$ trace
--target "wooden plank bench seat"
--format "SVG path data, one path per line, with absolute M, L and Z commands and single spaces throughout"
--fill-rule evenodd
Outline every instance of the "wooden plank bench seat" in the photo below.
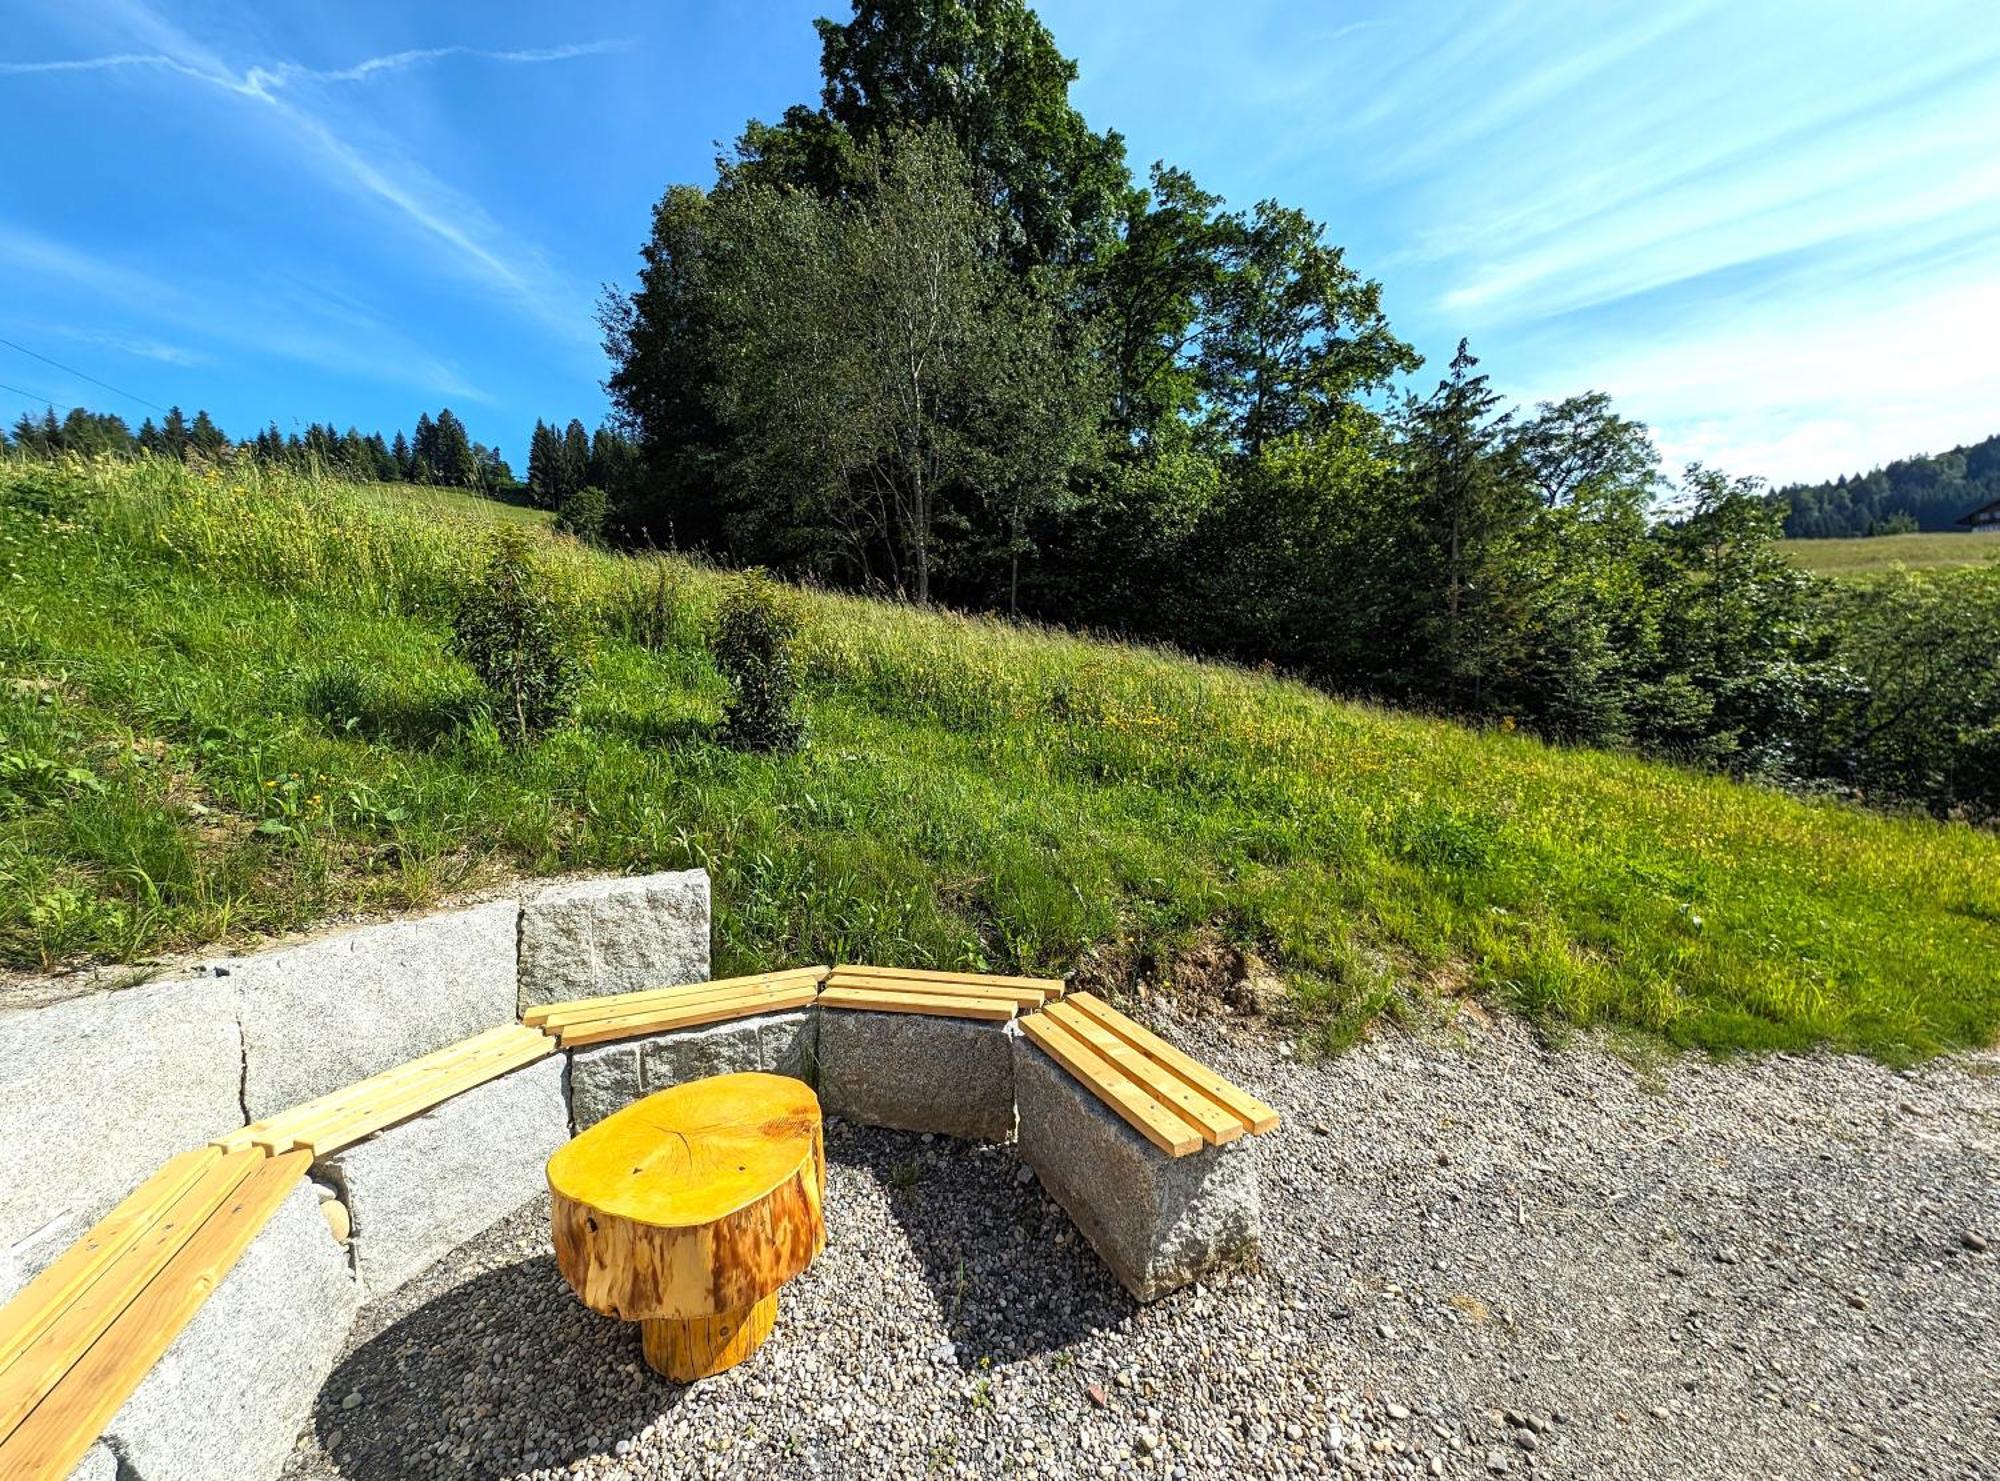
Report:
M 1014 1000 L 1022 1011 L 1028 1011 L 1063 995 L 1063 980 L 941 970 L 900 968 L 858 964 L 843 964 L 834 966 L 824 986 L 863 988 L 872 990 L 939 993 L 949 995 L 1004 996 Z
M 1278 1113 L 1092 994 L 1079 991 L 1022 1019 L 1022 1032 L 1153 1145 L 1174 1158 L 1190 1155 L 1204 1146 L 1222 1146 L 1247 1133 L 1267 1132 L 1278 1125 Z
M 567 1049 L 810 1005 L 829 969 L 819 965 L 781 971 L 537 1006 L 523 1014 L 523 1022 L 552 1037 Z
M 216 1139 L 212 1145 L 228 1151 L 252 1146 L 274 1155 L 302 1149 L 320 1158 L 430 1109 L 459 1094 L 556 1051 L 556 1044 L 542 1031 L 510 1023 L 411 1061 Z
M 818 1001 L 826 1008 L 906 1013 L 1000 1021 L 1039 1008 L 1063 991 L 1061 980 L 970 973 L 843 964 L 833 967 Z
M 171 1159 L 0 1310 L 0 1477 L 60 1480 L 66 1476 L 298 1182 L 312 1159 L 304 1151 L 273 1158 L 257 1147 L 222 1148 L 209 1145 Z

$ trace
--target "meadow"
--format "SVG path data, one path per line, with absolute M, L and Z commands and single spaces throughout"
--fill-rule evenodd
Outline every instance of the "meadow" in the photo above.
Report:
M 2000 538 L 1977 533 L 1927 532 L 1858 538 L 1784 540 L 1778 548 L 1804 570 L 1837 579 L 1852 579 L 1878 575 L 1898 565 L 1914 570 L 1966 566 L 2000 558 Z
M 1559 1033 L 1579 1025 L 1625 1026 L 1712 1049 L 1838 1047 L 1898 1061 L 1992 1040 L 2000 1023 L 2000 837 L 1970 828 L 1799 798 L 1657 763 L 1345 703 L 1281 679 L 1146 649 L 825 593 L 800 594 L 809 743 L 795 755 L 742 755 L 713 740 L 725 688 L 706 650 L 707 619 L 732 577 L 677 558 L 608 555 L 536 528 L 549 582 L 572 593 L 595 633 L 596 659 L 576 725 L 519 752 L 503 744 L 446 635 L 494 520 L 522 516 L 461 496 L 412 499 L 248 465 L 219 471 L 145 460 L 70 468 L 0 464 L 0 915 L 0 959 L 29 972 L 248 939 L 351 912 L 421 906 L 469 887 L 560 871 L 707 868 L 715 877 L 718 974 L 792 961 L 854 959 L 1079 974 L 1100 985 L 1194 985 L 1222 947 L 1253 949 L 1289 980 L 1302 1038 L 1337 1046 L 1383 1014 L 1430 1013 L 1473 993 Z

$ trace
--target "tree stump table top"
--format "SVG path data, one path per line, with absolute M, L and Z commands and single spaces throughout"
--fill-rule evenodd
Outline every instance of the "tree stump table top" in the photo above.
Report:
M 739 1363 L 759 1346 L 776 1316 L 778 1290 L 824 1249 L 825 1154 L 819 1104 L 811 1088 L 799 1080 L 753 1071 L 694 1081 L 649 1096 L 604 1119 L 558 1150 L 547 1165 L 557 1266 L 584 1303 L 601 1314 L 642 1323 L 642 1345 L 649 1364 L 677 1381 L 691 1381 Z

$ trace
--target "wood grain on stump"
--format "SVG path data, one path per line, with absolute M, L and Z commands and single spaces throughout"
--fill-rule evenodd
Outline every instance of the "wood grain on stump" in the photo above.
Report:
M 602 1314 L 642 1323 L 644 1356 L 654 1368 L 681 1382 L 710 1375 L 744 1359 L 760 1345 L 775 1320 L 778 1290 L 823 1250 L 824 1143 L 817 1097 L 802 1081 L 763 1073 L 740 1073 L 691 1082 L 645 1098 L 601 1121 L 558 1150 L 547 1165 L 557 1266 L 585 1304 Z

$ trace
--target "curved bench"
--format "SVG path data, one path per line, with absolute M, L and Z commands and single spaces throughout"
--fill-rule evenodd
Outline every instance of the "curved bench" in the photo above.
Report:
M 502 1145 L 521 1167 L 536 1170 L 570 1133 L 656 1088 L 738 1069 L 789 1074 L 818 1086 L 828 1114 L 879 1126 L 1019 1143 L 1021 1157 L 1135 1297 L 1150 1301 L 1255 1243 L 1259 1211 L 1256 1177 L 1242 1139 L 1277 1125 L 1277 1113 L 1087 992 L 1064 996 L 1060 980 L 851 965 L 810 967 L 541 1005 L 511 1022 L 246 1126 L 170 1160 L 0 1310 L 0 1477 L 61 1478 L 91 1452 L 93 1443 L 292 1194 L 304 1199 L 308 1169 L 332 1182 L 320 1207 L 344 1247 L 352 1208 L 354 1275 L 372 1292 L 396 1286 L 435 1259 L 438 1222 L 462 1240 L 508 1210 L 475 1209 L 455 1228 L 421 1176 L 392 1196 L 377 1187 L 376 1166 L 420 1167 L 455 1154 L 477 1169 Z M 510 1135 L 506 1097 L 555 1097 L 566 1108 L 557 1123 L 525 1139 Z M 278 1414 L 265 1427 L 294 1435 L 303 1415 Z M 330 1320 L 344 1333 L 358 1295 Z

